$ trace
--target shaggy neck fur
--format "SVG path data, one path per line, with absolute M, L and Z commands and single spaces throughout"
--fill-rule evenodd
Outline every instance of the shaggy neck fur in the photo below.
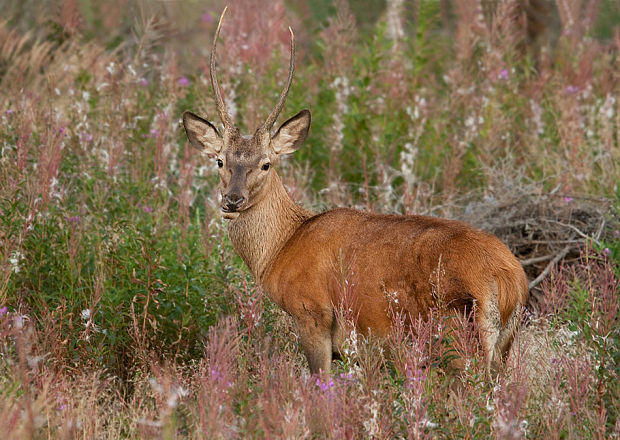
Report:
M 250 208 L 241 212 L 237 218 L 230 221 L 228 228 L 229 236 L 234 248 L 249 268 L 256 280 L 261 283 L 266 270 L 279 251 L 302 223 L 314 214 L 296 204 L 288 195 L 278 175 L 273 171 L 264 191 L 265 196 Z

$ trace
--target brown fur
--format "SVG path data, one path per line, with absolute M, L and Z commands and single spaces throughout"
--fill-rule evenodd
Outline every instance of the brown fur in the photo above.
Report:
M 277 174 L 273 171 L 263 190 L 264 196 L 249 209 L 243 211 L 229 223 L 229 235 L 233 245 L 269 297 L 292 316 L 299 327 L 301 342 L 312 372 L 329 369 L 333 348 L 339 345 L 332 340 L 336 307 L 341 303 L 341 290 L 337 282 L 338 260 L 344 256 L 350 264 L 350 271 L 359 300 L 356 304 L 357 324 L 360 332 L 388 336 L 392 324 L 387 295 L 396 292 L 398 300 L 397 311 L 403 310 L 415 317 L 426 314 L 436 303 L 438 293 L 447 307 L 460 310 L 475 299 L 482 313 L 478 313 L 481 335 L 489 366 L 497 366 L 510 348 L 512 334 L 518 323 L 508 321 L 512 314 L 518 321 L 518 310 L 527 302 L 528 290 L 525 275 L 518 261 L 496 237 L 460 222 L 430 217 L 371 214 L 348 209 L 338 209 L 314 215 L 295 204 L 288 196 Z M 499 311 L 499 325 L 486 325 L 489 309 Z M 493 344 L 486 347 L 487 332 L 494 335 Z
M 283 105 L 292 79 L 294 56 L 294 38 L 291 30 L 291 60 L 288 81 L 275 108 L 261 127 L 251 136 L 242 136 L 231 120 L 220 94 L 215 73 L 215 47 L 225 9 L 215 35 L 211 61 L 211 77 L 219 113 L 225 126 L 222 134 L 209 122 L 189 112 L 184 113 L 183 122 L 191 144 L 216 157 L 220 174 L 221 205 L 224 217 L 229 219 L 229 236 L 234 247 L 270 298 L 291 315 L 299 328 L 300 340 L 312 373 L 330 370 L 333 349 L 338 349 L 343 333 L 335 320 L 336 309 L 342 302 L 338 268 L 345 265 L 356 297 L 354 305 L 358 329 L 364 334 L 389 335 L 392 326 L 390 308 L 405 312 L 413 318 L 424 316 L 441 301 L 442 309 L 460 311 L 475 302 L 481 311 L 476 315 L 489 369 L 502 361 L 510 347 L 521 309 L 527 300 L 528 289 L 524 271 L 515 257 L 496 237 L 460 222 L 421 216 L 380 215 L 347 209 L 337 209 L 316 215 L 295 204 L 289 197 L 273 166 L 281 155 L 292 153 L 302 146 L 310 126 L 310 111 L 304 110 L 288 120 L 272 136 L 271 128 Z M 391 302 L 388 296 L 399 300 Z
M 507 326 L 508 320 L 515 309 L 525 304 L 528 293 L 525 275 L 518 261 L 497 238 L 460 222 L 420 216 L 377 215 L 346 209 L 338 209 L 305 218 L 299 217 L 293 233 L 286 236 L 261 273 L 255 273 L 268 295 L 281 307 L 293 316 L 298 325 L 309 327 L 301 331 L 302 342 L 313 371 L 327 370 L 331 361 L 332 333 L 334 310 L 340 303 L 341 288 L 335 281 L 337 261 L 343 255 L 349 260 L 352 282 L 360 300 L 356 302 L 357 325 L 360 332 L 388 336 L 392 327 L 390 307 L 408 312 L 412 317 L 425 316 L 436 303 L 438 293 L 447 307 L 459 309 L 475 300 L 483 312 L 492 307 L 499 311 L 500 327 L 487 330 L 498 333 Z M 504 356 L 511 342 L 502 340 L 502 347 L 484 347 L 490 362 L 498 355 Z M 253 223 L 253 230 L 269 229 L 269 224 Z M 398 304 L 389 304 L 388 295 L 396 292 Z M 230 224 L 231 232 L 236 229 L 241 216 Z M 280 208 L 288 205 L 293 212 L 292 202 L 279 201 Z M 484 328 L 485 313 L 481 313 L 479 327 Z M 492 283 L 496 285 L 496 296 L 490 295 Z M 253 263 L 246 256 L 245 260 L 252 269 Z M 236 234 L 232 234 L 231 239 L 235 245 Z M 323 349 L 324 353 L 307 353 Z M 321 343 L 321 339 L 330 339 L 328 343 Z

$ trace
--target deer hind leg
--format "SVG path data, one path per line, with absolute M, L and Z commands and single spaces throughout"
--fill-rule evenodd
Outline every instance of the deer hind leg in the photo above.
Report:
M 307 310 L 304 306 L 304 313 L 295 319 L 299 329 L 301 347 L 308 361 L 311 374 L 330 371 L 332 358 L 332 339 L 331 335 L 332 323 L 332 311 L 313 311 Z
M 490 294 L 480 309 L 480 313 L 477 318 L 480 338 L 486 358 L 486 369 L 489 374 L 498 372 L 502 365 L 502 359 L 500 354 L 497 349 L 501 331 L 501 320 L 498 303 L 497 287 L 495 283 L 492 283 Z
M 519 325 L 521 317 L 522 306 L 518 303 L 504 326 L 500 331 L 498 339 L 496 343 L 496 350 L 500 357 L 503 363 L 505 363 L 514 339 L 515 333 Z
M 334 359 L 342 359 L 342 350 L 346 337 L 346 333 L 344 328 L 339 321 L 334 313 L 333 316 L 331 331 L 332 351 L 332 355 Z

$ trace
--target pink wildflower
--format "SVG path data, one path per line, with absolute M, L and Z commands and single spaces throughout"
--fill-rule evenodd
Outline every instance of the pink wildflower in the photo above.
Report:
M 205 11 L 202 16 L 201 19 L 203 23 L 209 23 L 213 22 L 214 19 L 212 14 L 207 11 Z
M 569 85 L 568 85 L 565 90 L 567 94 L 574 94 L 579 92 L 579 88 L 577 86 Z
M 320 378 L 317 378 L 316 383 L 316 384 L 321 390 L 323 392 L 327 391 L 335 385 L 332 378 L 329 378 L 329 380 L 325 382 L 321 382 Z

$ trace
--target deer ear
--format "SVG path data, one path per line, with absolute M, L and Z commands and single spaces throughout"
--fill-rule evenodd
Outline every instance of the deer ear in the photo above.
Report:
M 311 119 L 310 111 L 306 110 L 302 110 L 301 112 L 284 122 L 273 137 L 271 143 L 272 146 L 276 154 L 288 154 L 293 152 L 300 148 L 307 136 L 310 127 Z
M 223 140 L 217 129 L 208 121 L 190 112 L 187 111 L 183 113 L 183 124 L 190 143 L 195 148 L 205 150 L 207 154 L 217 154 L 222 148 L 223 144 Z

